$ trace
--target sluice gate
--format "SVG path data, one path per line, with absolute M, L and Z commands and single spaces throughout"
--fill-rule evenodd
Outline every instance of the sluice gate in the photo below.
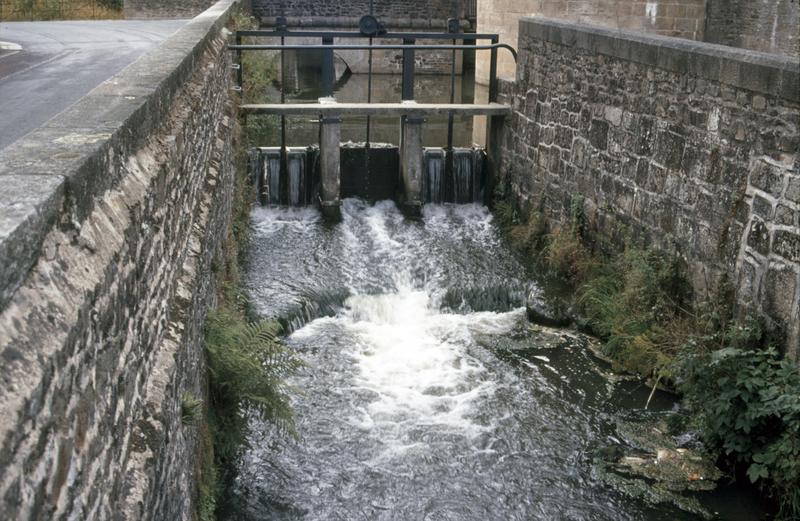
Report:
M 322 53 L 322 97 L 315 103 L 286 103 L 283 76 L 280 82 L 281 103 L 246 103 L 239 106 L 243 116 L 273 115 L 281 118 L 280 144 L 252 149 L 250 165 L 260 204 L 299 206 L 318 203 L 327 216 L 338 218 L 341 199 L 355 196 L 371 201 L 394 198 L 412 213 L 418 213 L 424 203 L 457 203 L 486 202 L 492 188 L 494 149 L 501 120 L 511 114 L 511 107 L 497 102 L 497 54 L 499 49 L 507 49 L 517 59 L 513 47 L 500 43 L 497 34 L 460 33 L 457 24 L 449 24 L 447 32 L 390 33 L 373 16 L 364 16 L 358 33 L 338 31 L 288 31 L 280 19 L 276 21 L 277 30 L 236 31 L 236 44 L 228 47 L 238 55 L 238 77 L 240 90 L 244 79 L 242 53 L 252 51 L 277 51 L 283 64 L 285 51 L 314 51 Z M 370 64 L 366 103 L 340 103 L 334 97 L 334 54 L 335 50 L 368 51 L 371 65 L 373 50 L 401 50 L 402 91 L 400 101 L 395 103 L 372 103 L 372 69 Z M 452 52 L 449 103 L 418 103 L 414 100 L 416 52 L 443 50 Z M 491 52 L 488 103 L 455 103 L 456 52 L 484 50 Z M 486 116 L 486 146 L 453 147 L 453 123 L 456 116 Z M 287 147 L 286 119 L 293 116 L 314 117 L 319 123 L 319 141 L 304 147 Z M 400 128 L 400 144 L 396 145 L 370 143 L 370 117 L 397 117 Z M 423 131 L 427 117 L 444 116 L 448 118 L 446 147 L 438 148 L 423 147 Z M 364 143 L 341 143 L 341 119 L 349 117 L 366 117 L 366 139 Z M 291 45 L 285 42 L 292 38 L 319 38 L 320 44 Z M 336 44 L 335 39 L 362 37 L 368 44 Z M 243 39 L 279 39 L 280 43 L 242 44 Z M 399 40 L 399 44 L 373 43 L 378 36 L 381 42 Z
M 262 205 L 304 206 L 315 203 L 320 180 L 319 146 L 314 145 L 306 147 L 287 147 L 286 168 L 282 170 L 281 147 L 258 147 L 250 150 L 249 169 L 253 183 L 256 188 L 257 200 Z M 485 201 L 487 183 L 485 150 L 480 147 L 454 147 L 452 151 L 439 147 L 424 147 L 422 155 L 421 203 L 455 203 L 460 204 Z M 368 148 L 364 143 L 342 143 L 340 147 L 340 198 L 357 197 L 371 202 L 400 198 L 399 190 L 403 187 L 399 175 L 399 147 L 391 144 L 372 143 Z

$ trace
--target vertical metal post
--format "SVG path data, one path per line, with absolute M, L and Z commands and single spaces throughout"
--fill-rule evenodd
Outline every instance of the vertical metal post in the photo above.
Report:
M 368 52 L 368 82 L 367 103 L 371 103 L 372 96 L 371 95 L 372 82 L 373 66 L 373 52 L 371 47 Z M 371 119 L 369 115 L 367 115 L 366 128 L 366 148 L 370 148 L 370 141 Z M 370 48 L 373 43 L 373 38 L 370 36 L 369 41 Z M 372 9 L 372 1 L 370 5 Z M 368 158 L 369 154 L 366 155 Z
M 285 202 L 290 205 L 289 182 L 288 153 L 286 139 L 286 117 L 283 113 L 281 116 L 281 137 L 280 156 L 280 193 L 281 202 Z M 285 37 L 281 36 L 280 41 L 282 47 L 280 51 L 281 70 L 280 93 L 281 104 L 285 104 L 286 77 L 285 70 L 286 66 L 285 59 L 285 49 L 282 48 L 285 44 Z
M 237 62 L 239 66 L 237 70 L 237 83 L 240 89 L 244 88 L 242 82 L 243 80 L 243 71 L 242 52 L 239 48 L 236 51 Z M 238 31 L 237 30 L 235 38 L 236 46 L 241 45 L 242 39 Z
M 497 101 L 498 89 L 497 70 L 498 52 L 497 48 L 492 48 L 490 52 L 491 53 L 490 60 L 489 97 L 488 102 L 493 103 Z M 491 39 L 491 44 L 497 44 L 499 41 L 497 35 Z
M 368 52 L 368 83 L 367 102 L 371 104 L 371 96 L 373 60 L 373 52 L 371 47 Z M 366 129 L 366 148 L 369 149 L 370 145 L 371 117 L 367 114 Z M 373 0 L 370 0 L 369 5 L 369 14 L 371 17 L 374 13 L 374 4 Z M 369 41 L 370 48 L 373 43 L 373 38 L 370 36 Z M 369 159 L 369 152 L 365 156 L 368 163 Z M 369 172 L 368 164 L 367 163 L 367 172 Z
M 454 164 L 453 141 L 453 135 L 454 113 L 448 112 L 447 135 L 447 143 L 445 151 L 445 163 L 444 188 L 443 192 L 444 196 L 444 201 L 449 201 L 449 194 L 453 193 L 453 202 L 455 202 L 455 187 L 456 185 Z M 452 53 L 450 85 L 450 103 L 453 104 L 455 99 L 455 80 L 456 52 L 454 49 Z M 453 45 L 457 41 L 453 39 Z
M 413 49 L 403 49 L 402 74 L 402 100 L 414 100 L 414 76 L 415 70 L 414 58 L 415 54 Z M 403 45 L 415 45 L 415 39 L 403 39 Z
M 486 188 L 484 192 L 484 204 L 491 205 L 499 166 L 499 152 L 501 125 L 501 118 L 497 116 L 490 116 L 487 118 L 486 141 L 487 165 L 487 177 Z M 488 101 L 491 103 L 497 102 L 498 96 L 497 61 L 497 48 L 491 49 L 489 86 Z M 491 39 L 492 44 L 498 43 L 498 37 L 496 36 Z
M 456 52 L 455 48 L 452 52 L 450 79 L 450 97 L 449 101 L 452 105 L 455 100 L 455 82 L 456 60 Z M 447 149 L 452 151 L 454 115 L 451 111 L 448 115 L 448 120 Z M 454 46 L 456 43 L 455 39 L 452 41 Z
M 333 49 L 329 48 L 327 49 L 323 49 L 323 61 L 322 65 L 323 85 L 323 93 L 324 97 L 333 97 L 333 92 L 334 78 Z M 333 45 L 333 37 L 326 37 L 322 39 L 322 45 Z

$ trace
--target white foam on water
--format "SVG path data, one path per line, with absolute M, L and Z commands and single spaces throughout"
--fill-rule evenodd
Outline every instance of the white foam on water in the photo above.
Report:
M 474 420 L 476 405 L 494 392 L 497 386 L 482 363 L 468 352 L 474 331 L 489 332 L 507 332 L 517 323 L 520 313 L 478 313 L 466 315 L 444 314 L 431 305 L 431 300 L 427 293 L 402 286 L 396 293 L 376 295 L 356 295 L 349 298 L 340 323 L 358 339 L 350 353 L 358 368 L 355 385 L 374 394 L 378 398 L 359 409 L 359 415 L 351 419 L 353 424 L 381 439 L 390 454 L 395 453 L 399 447 L 411 447 L 419 445 L 408 440 L 409 433 L 416 430 L 435 427 L 436 432 L 449 431 L 472 439 L 488 429 Z

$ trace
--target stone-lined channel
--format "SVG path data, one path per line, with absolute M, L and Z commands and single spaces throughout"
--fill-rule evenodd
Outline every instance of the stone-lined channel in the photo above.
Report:
M 617 424 L 673 408 L 671 397 L 657 393 L 649 413 L 641 411 L 650 391 L 638 382 L 616 380 L 585 348 L 585 339 L 569 331 L 542 330 L 527 323 L 522 305 L 526 288 L 534 287 L 521 263 L 501 238 L 487 209 L 478 205 L 426 206 L 421 221 L 407 221 L 391 201 L 371 205 L 355 200 L 344 201 L 342 223 L 326 226 L 315 209 L 256 208 L 252 214 L 252 244 L 246 274 L 247 289 L 255 314 L 283 319 L 289 332 L 285 342 L 308 364 L 291 382 L 297 390 L 293 400 L 300 439 L 277 437 L 270 427 L 253 419 L 250 446 L 242 456 L 221 518 L 233 520 L 373 520 L 688 520 L 697 518 L 665 504 L 655 507 L 622 493 L 604 482 L 592 461 L 599 448 L 620 442 Z M 730 494 L 706 506 L 714 512 L 724 503 L 731 511 L 721 519 L 749 519 L 747 501 Z

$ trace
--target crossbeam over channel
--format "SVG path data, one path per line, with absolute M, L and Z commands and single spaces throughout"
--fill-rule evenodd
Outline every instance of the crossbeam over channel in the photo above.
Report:
M 395 103 L 351 103 L 324 102 L 320 103 L 260 104 L 248 104 L 240 105 L 240 110 L 245 114 L 258 114 L 292 116 L 400 116 L 412 116 L 421 117 L 454 114 L 468 116 L 509 116 L 511 112 L 511 106 L 499 103 L 473 104 L 415 103 L 411 102 Z

